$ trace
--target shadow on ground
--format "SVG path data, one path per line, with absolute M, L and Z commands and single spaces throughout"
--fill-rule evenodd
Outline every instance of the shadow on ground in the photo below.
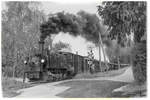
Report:
M 105 97 L 121 97 L 121 94 L 123 93 L 112 93 L 113 90 L 122 86 L 126 85 L 128 83 L 122 82 L 111 81 L 105 80 L 101 81 L 93 80 L 95 81 L 91 80 L 93 81 L 75 81 L 62 83 L 57 85 L 58 86 L 65 86 L 70 87 L 70 88 L 62 93 L 58 94 L 57 95 L 57 96 L 67 98 L 90 98 Z

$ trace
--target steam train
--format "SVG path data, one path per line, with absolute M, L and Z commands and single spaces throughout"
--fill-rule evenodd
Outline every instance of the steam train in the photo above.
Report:
M 27 60 L 25 62 L 26 69 L 25 71 L 25 75 L 28 79 L 32 81 L 35 80 L 39 80 L 52 81 L 66 79 L 71 78 L 77 74 L 79 73 L 83 73 L 89 71 L 88 64 L 88 59 L 85 57 L 75 54 L 68 52 L 56 51 L 58 52 L 48 52 L 48 53 L 43 55 L 39 54 L 36 54 L 31 57 Z
M 41 41 L 39 43 L 39 53 L 35 54 L 30 57 L 27 57 L 25 61 L 24 60 L 25 67 L 24 76 L 24 80 L 26 77 L 31 81 L 37 80 L 52 81 L 66 79 L 71 78 L 77 74 L 79 73 L 88 71 L 88 59 L 85 57 L 75 54 L 69 52 L 57 51 L 52 52 L 51 50 L 44 50 L 44 43 L 45 42 Z
M 77 54 L 74 54 L 69 52 L 65 52 L 61 51 L 53 52 L 49 50 L 45 51 L 44 48 L 44 42 L 39 42 L 39 46 L 40 50 L 39 50 L 40 52 L 28 58 L 24 61 L 25 67 L 24 76 L 24 80 L 26 77 L 31 81 L 41 80 L 46 81 L 56 81 L 71 78 L 75 76 L 76 74 L 89 72 L 91 71 L 89 66 L 88 63 L 88 57 L 81 56 Z M 99 61 L 95 60 L 93 60 L 94 66 L 95 64 L 94 72 L 99 72 L 103 69 L 100 69 L 99 65 Z M 118 66 L 119 65 L 115 64 L 108 63 L 109 67 L 107 70 L 113 70 L 118 68 Z M 104 66 L 106 65 L 102 62 L 101 65 Z M 126 65 L 121 65 L 121 67 L 128 66 Z M 102 67 L 104 68 L 103 71 L 105 71 L 106 67 Z

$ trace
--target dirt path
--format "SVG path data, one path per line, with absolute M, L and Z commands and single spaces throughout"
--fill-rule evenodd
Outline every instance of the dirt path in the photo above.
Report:
M 16 97 L 19 98 L 17 97 L 32 98 L 49 98 L 47 97 L 55 98 L 59 98 L 55 95 L 62 92 L 70 88 L 68 87 L 62 86 L 60 87 L 54 86 L 63 82 L 61 80 L 60 82 L 48 83 L 43 84 L 35 86 L 30 88 L 24 89 L 22 89 L 16 92 L 20 93 L 21 94 Z
M 123 74 L 117 76 L 111 77 L 103 77 L 104 80 L 110 80 L 114 81 L 127 82 L 133 82 L 134 80 L 132 69 L 132 67 L 130 67 L 127 69 L 126 70 Z M 99 77 L 99 78 L 96 79 L 103 79 Z
M 132 72 L 132 68 L 130 66 L 124 73 L 118 76 L 112 77 L 101 77 L 90 79 L 74 79 L 61 81 L 57 82 L 49 83 L 42 84 L 32 87 L 24 89 L 22 89 L 16 92 L 20 93 L 20 95 L 16 96 L 17 98 L 20 97 L 30 98 L 34 97 L 32 98 L 37 98 L 41 97 L 42 99 L 42 97 L 45 98 L 49 97 L 54 98 L 59 98 L 56 95 L 65 91 L 70 88 L 72 87 L 66 86 L 55 86 L 58 84 L 71 81 L 77 81 L 82 80 L 80 81 L 99 80 L 110 80 L 114 81 L 127 82 L 133 82 L 134 80 Z

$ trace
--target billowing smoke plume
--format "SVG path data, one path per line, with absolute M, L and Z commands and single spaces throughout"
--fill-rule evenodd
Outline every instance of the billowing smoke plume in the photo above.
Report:
M 77 15 L 70 14 L 68 13 L 60 12 L 53 15 L 49 16 L 48 21 L 45 22 L 41 25 L 40 29 L 41 33 L 40 39 L 44 41 L 46 37 L 51 35 L 52 34 L 58 34 L 60 32 L 64 32 L 64 33 L 68 32 L 70 34 L 74 36 L 80 35 L 86 38 L 86 39 L 95 43 L 98 43 L 98 34 L 99 32 L 104 30 L 104 27 L 102 28 L 99 21 L 98 17 L 94 14 L 90 14 L 83 11 L 81 11 L 77 13 Z

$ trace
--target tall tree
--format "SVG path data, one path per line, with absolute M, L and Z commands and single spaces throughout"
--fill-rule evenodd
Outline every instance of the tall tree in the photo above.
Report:
M 104 25 L 107 25 L 109 28 L 110 32 L 109 37 L 112 39 L 117 39 L 119 44 L 122 46 L 124 46 L 126 42 L 125 42 L 127 39 L 126 35 L 129 35 L 133 33 L 134 39 L 134 43 L 136 47 L 138 43 L 142 43 L 143 39 L 142 41 L 141 39 L 144 34 L 146 34 L 146 2 L 126 2 L 122 1 L 118 2 L 112 1 L 113 2 L 109 1 L 107 2 L 103 2 L 103 4 L 98 7 L 98 10 L 99 14 L 103 20 L 104 21 Z M 133 71 L 135 76 L 139 76 L 140 77 L 135 77 L 137 81 L 138 80 L 139 81 L 142 75 L 140 74 L 142 71 L 136 74 L 135 69 L 136 69 L 140 70 L 141 68 L 134 64 L 133 67 Z M 145 59 L 143 63 L 146 63 L 146 61 Z M 147 68 L 145 67 L 147 66 L 143 65 L 141 66 Z M 143 81 L 145 81 L 145 78 L 143 78 Z M 144 50 L 145 52 L 146 55 L 146 50 Z M 142 76 L 145 77 L 147 76 Z M 143 49 L 145 49 L 144 47 Z M 135 53 L 134 51 L 133 53 Z M 136 53 L 135 55 L 137 55 Z M 140 63 L 139 61 L 138 63 Z
M 36 8 L 39 4 L 38 2 L 5 2 L 6 6 L 6 9 L 3 10 L 2 16 L 2 46 L 3 58 L 8 57 L 11 57 L 11 62 L 12 62 L 11 66 L 13 66 L 14 70 L 13 73 L 18 73 L 23 70 L 22 69 L 24 56 L 27 56 L 29 52 L 33 52 L 33 47 L 36 48 L 37 46 L 36 40 L 37 41 L 38 41 L 38 37 L 40 32 L 39 31 L 38 32 L 40 23 L 44 20 L 44 15 L 41 11 Z M 7 58 L 4 60 L 8 61 Z M 12 75 L 15 76 L 15 74 Z M 35 9 L 32 8 L 34 7 Z M 17 67 L 17 70 L 14 69 L 16 69 Z M 5 54 L 5 57 L 4 56 Z
M 99 14 L 103 20 L 105 25 L 109 26 L 110 31 L 111 30 L 109 35 L 112 39 L 117 38 L 118 38 L 118 43 L 122 44 L 123 46 L 124 41 L 126 38 L 126 34 L 131 34 L 132 31 L 134 34 L 134 42 L 139 42 L 141 41 L 141 37 L 145 34 L 146 34 L 146 2 L 103 2 L 103 5 L 105 6 L 99 6 L 98 8 Z

